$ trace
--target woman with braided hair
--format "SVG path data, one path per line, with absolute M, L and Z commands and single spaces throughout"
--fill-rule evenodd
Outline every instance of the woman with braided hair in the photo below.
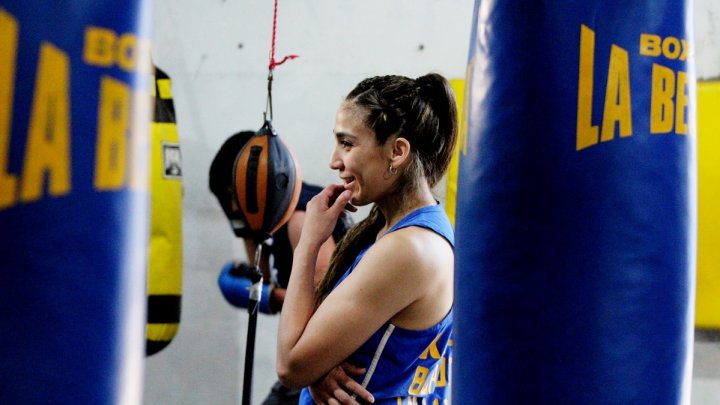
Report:
M 277 368 L 280 379 L 287 386 L 310 386 L 302 392 L 300 404 L 352 404 L 372 402 L 379 404 L 419 403 L 442 404 L 449 402 L 449 380 L 453 293 L 453 230 L 445 214 L 432 193 L 432 188 L 444 174 L 452 156 L 457 134 L 456 104 L 450 87 L 440 74 L 429 74 L 415 79 L 399 76 L 373 77 L 360 82 L 339 106 L 334 131 L 336 142 L 329 166 L 338 171 L 342 184 L 330 185 L 311 200 L 307 207 L 305 222 L 296 250 L 279 331 Z M 328 271 L 316 290 L 313 283 L 315 263 L 319 247 L 329 236 L 336 220 L 348 204 L 356 206 L 373 205 L 368 217 L 351 229 L 336 248 Z M 358 368 L 365 372 L 356 376 Z

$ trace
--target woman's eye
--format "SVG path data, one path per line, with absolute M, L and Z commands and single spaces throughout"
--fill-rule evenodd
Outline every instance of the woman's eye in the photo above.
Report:
M 349 142 L 345 141 L 341 141 L 339 142 L 342 147 L 347 149 L 351 147 L 353 145 Z

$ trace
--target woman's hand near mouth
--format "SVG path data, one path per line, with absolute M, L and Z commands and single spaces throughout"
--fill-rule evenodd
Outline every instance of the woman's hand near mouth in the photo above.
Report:
M 319 246 L 330 237 L 339 216 L 344 214 L 344 210 L 356 211 L 356 208 L 349 203 L 353 193 L 351 190 L 347 190 L 345 185 L 331 184 L 309 201 L 306 210 L 306 215 L 303 228 L 301 235 L 301 242 Z

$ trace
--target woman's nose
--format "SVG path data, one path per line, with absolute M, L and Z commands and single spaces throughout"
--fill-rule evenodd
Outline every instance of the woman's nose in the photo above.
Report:
M 329 167 L 334 170 L 340 170 L 342 167 L 342 162 L 340 158 L 337 155 L 335 151 L 332 152 L 331 157 L 329 164 Z

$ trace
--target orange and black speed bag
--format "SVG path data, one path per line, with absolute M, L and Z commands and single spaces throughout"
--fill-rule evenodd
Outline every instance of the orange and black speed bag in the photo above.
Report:
M 300 169 L 294 156 L 274 131 L 270 122 L 265 120 L 264 125 L 245 145 L 236 158 L 233 174 L 234 194 L 246 225 L 246 229 L 251 238 L 259 242 L 269 238 L 278 229 L 288 221 L 298 202 L 301 188 Z

